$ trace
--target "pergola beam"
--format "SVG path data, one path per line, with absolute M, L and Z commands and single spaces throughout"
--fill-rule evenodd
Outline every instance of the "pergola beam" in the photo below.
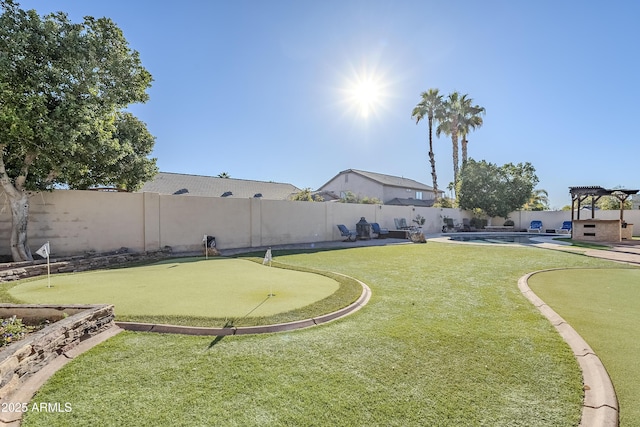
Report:
M 586 186 L 582 187 L 569 187 L 572 200 L 572 222 L 574 218 L 574 209 L 577 209 L 577 219 L 580 220 L 580 204 L 588 197 L 592 197 L 591 209 L 592 213 L 592 219 L 595 219 L 595 203 L 603 196 L 615 196 L 620 202 L 620 221 L 623 222 L 623 215 L 624 203 L 632 194 L 637 194 L 640 190 L 618 189 L 608 189 L 598 186 Z M 577 206 L 574 205 L 577 200 Z

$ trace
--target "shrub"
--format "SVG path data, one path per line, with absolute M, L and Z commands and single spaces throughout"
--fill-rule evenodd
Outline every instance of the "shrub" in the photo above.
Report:
M 24 325 L 21 319 L 17 319 L 15 315 L 12 317 L 7 319 L 3 319 L 0 325 L 0 348 L 8 345 L 15 341 L 22 339 L 30 330 L 30 328 Z
M 470 226 L 477 229 L 484 229 L 488 222 L 487 219 L 478 218 L 476 217 L 472 217 L 470 221 Z

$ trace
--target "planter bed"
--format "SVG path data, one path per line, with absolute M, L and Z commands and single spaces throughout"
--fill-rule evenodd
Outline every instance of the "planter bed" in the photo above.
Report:
M 81 342 L 109 328 L 114 326 L 114 305 L 73 305 L 65 306 L 0 304 L 0 318 L 7 318 L 13 316 L 22 319 L 24 324 L 28 325 L 39 324 L 46 320 L 54 323 L 15 342 L 3 348 L 0 352 L 0 401 L 5 401 L 10 395 L 15 390 L 30 377 L 56 358 L 75 347 Z

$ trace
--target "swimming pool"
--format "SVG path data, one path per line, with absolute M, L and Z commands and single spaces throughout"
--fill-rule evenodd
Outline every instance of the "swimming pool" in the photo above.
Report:
M 503 235 L 481 234 L 465 235 L 457 235 L 448 237 L 450 240 L 457 241 L 479 243 L 488 243 L 507 244 L 511 243 L 520 244 L 528 244 L 535 243 L 529 238 L 532 236 L 524 235 Z

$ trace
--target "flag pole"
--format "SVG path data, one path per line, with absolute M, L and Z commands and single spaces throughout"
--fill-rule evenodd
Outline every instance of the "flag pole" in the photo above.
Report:
M 47 255 L 47 270 L 48 284 L 48 288 L 51 288 L 50 275 L 50 261 L 49 250 L 46 251 Z M 49 241 L 47 241 L 47 246 L 50 247 L 49 245 Z
M 270 268 L 272 265 L 272 258 L 271 247 L 269 247 L 265 254 L 265 257 L 263 261 L 263 265 L 268 265 Z M 270 289 L 268 297 L 272 297 L 275 296 L 272 291 L 272 283 L 270 280 Z
M 208 249 L 207 240 L 207 236 L 205 233 L 203 240 L 204 243 L 205 259 L 208 259 Z
M 48 283 L 47 287 L 49 288 L 51 287 L 50 276 L 50 242 L 48 241 L 40 247 L 35 253 L 42 257 L 43 259 L 46 255 L 47 263 L 47 275 Z

